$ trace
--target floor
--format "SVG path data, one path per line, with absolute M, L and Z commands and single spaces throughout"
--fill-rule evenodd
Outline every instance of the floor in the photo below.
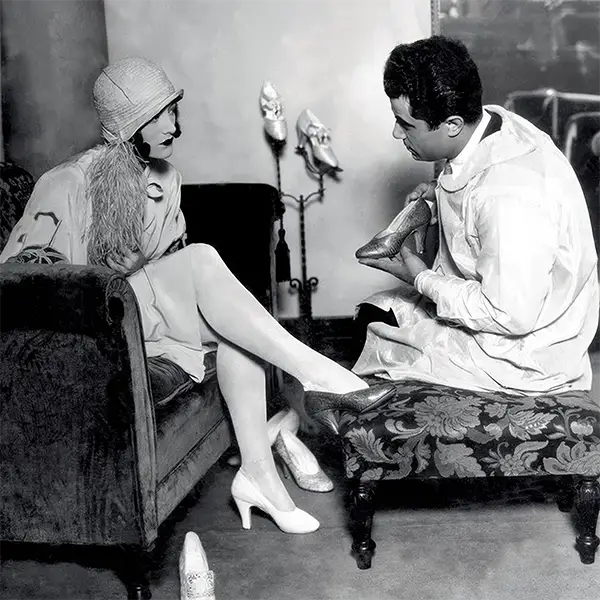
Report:
M 333 441 L 306 434 L 304 438 L 335 482 L 335 491 L 325 494 L 308 493 L 287 479 L 286 484 L 296 503 L 319 519 L 322 528 L 314 534 L 295 536 L 282 533 L 268 517 L 254 513 L 251 531 L 243 530 L 228 490 L 235 470 L 223 460 L 210 470 L 199 489 L 186 500 L 162 528 L 152 574 L 151 587 L 154 599 L 175 600 L 179 597 L 177 559 L 186 531 L 193 530 L 200 535 L 216 578 L 217 600 L 440 600 L 538 600 L 545 597 L 561 600 L 597 600 L 600 587 L 600 564 L 582 565 L 573 546 L 575 533 L 569 516 L 557 510 L 554 500 L 557 489 L 554 481 L 502 482 L 491 489 L 486 481 L 427 483 L 396 482 L 388 484 L 375 518 L 374 532 L 377 548 L 371 570 L 359 571 L 350 555 L 351 539 L 346 527 L 345 487 L 339 471 L 340 459 L 339 449 Z M 43 549 L 32 555 L 32 548 L 3 547 L 0 598 L 6 600 L 45 599 L 52 600 L 124 598 L 124 586 L 99 555 L 76 554 L 67 558 Z M 600 397 L 600 351 L 593 354 L 596 397 Z

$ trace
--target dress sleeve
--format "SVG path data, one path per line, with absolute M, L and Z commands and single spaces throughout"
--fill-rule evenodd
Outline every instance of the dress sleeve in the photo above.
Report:
M 534 328 L 552 284 L 551 273 L 558 242 L 558 226 L 548 206 L 544 206 L 541 196 L 529 195 L 514 188 L 506 188 L 503 192 L 497 189 L 481 198 L 475 220 L 479 238 L 480 250 L 476 264 L 476 279 L 470 280 L 440 275 L 431 271 L 422 272 L 415 282 L 416 289 L 436 302 L 438 317 L 473 330 L 508 335 L 521 335 L 531 332 Z
M 164 255 L 169 254 L 183 246 L 186 224 L 181 208 L 181 174 L 169 164 L 165 160 L 161 170 L 161 174 L 158 178 L 155 172 L 151 172 L 150 176 L 147 220 L 145 228 L 143 245 L 146 258 L 150 261 L 158 260 Z M 154 200 L 150 192 L 154 185 L 161 192 Z
M 13 229 L 0 258 L 0 262 L 12 259 L 23 253 L 52 251 L 52 256 L 57 259 L 50 262 L 59 262 L 58 258 L 63 257 L 65 261 L 74 263 L 81 262 L 85 221 L 83 214 L 76 214 L 78 209 L 85 210 L 82 202 L 77 202 L 82 192 L 83 175 L 78 173 L 75 168 L 70 169 L 62 168 L 50 171 L 41 176 L 36 184 L 22 216 Z M 79 231 L 76 226 L 78 222 L 81 226 Z

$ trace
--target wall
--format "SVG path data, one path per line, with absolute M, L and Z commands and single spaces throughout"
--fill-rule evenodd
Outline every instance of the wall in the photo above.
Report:
M 2 68 L 2 125 L 6 158 L 27 169 L 36 177 L 71 155 L 88 147 L 99 140 L 99 125 L 92 102 L 93 82 L 108 60 L 104 19 L 104 6 L 102 0 L 1 0 Z
M 178 140 L 172 162 L 182 173 L 185 182 L 242 181 L 276 183 L 275 164 L 263 134 L 258 98 L 264 79 L 272 80 L 284 100 L 290 136 L 281 162 L 283 192 L 296 195 L 312 193 L 317 185 L 306 174 L 301 157 L 295 154 L 295 120 L 302 110 L 309 107 L 331 131 L 334 150 L 344 170 L 338 181 L 326 180 L 325 202 L 312 204 L 306 211 L 308 275 L 318 277 L 320 284 L 313 297 L 314 316 L 345 316 L 353 314 L 355 304 L 372 292 L 395 285 L 395 278 L 359 265 L 354 258 L 355 250 L 388 224 L 399 209 L 403 196 L 419 182 L 431 178 L 432 166 L 415 163 L 400 143 L 391 137 L 393 122 L 388 100 L 382 90 L 381 73 L 386 56 L 396 43 L 410 41 L 430 35 L 429 1 L 418 0 L 105 0 L 109 60 L 138 54 L 158 61 L 176 85 L 186 89 L 180 108 L 184 135 Z M 292 253 L 292 276 L 300 277 L 300 264 L 297 205 L 291 200 L 285 214 L 287 241 Z M 280 316 L 297 315 L 297 297 L 289 294 L 287 285 L 280 285 Z

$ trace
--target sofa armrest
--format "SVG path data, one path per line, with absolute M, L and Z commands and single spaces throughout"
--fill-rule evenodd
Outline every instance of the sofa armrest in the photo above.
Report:
M 54 543 L 110 544 L 125 543 L 148 545 L 156 536 L 156 449 L 154 411 L 150 395 L 139 309 L 132 289 L 125 278 L 106 268 L 62 264 L 46 265 L 9 263 L 0 266 L 1 321 L 0 326 L 0 478 L 2 482 L 1 539 Z

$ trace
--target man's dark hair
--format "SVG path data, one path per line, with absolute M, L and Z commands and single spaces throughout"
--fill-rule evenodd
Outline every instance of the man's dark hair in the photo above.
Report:
M 403 97 L 407 98 L 410 104 L 412 117 L 426 122 L 430 129 L 436 129 L 451 115 L 460 115 L 467 124 L 473 124 L 480 118 L 482 111 L 482 86 L 477 67 L 471 58 L 466 47 L 462 42 L 441 36 L 435 36 L 408 44 L 400 44 L 393 49 L 386 62 L 383 77 L 385 93 L 392 99 Z

